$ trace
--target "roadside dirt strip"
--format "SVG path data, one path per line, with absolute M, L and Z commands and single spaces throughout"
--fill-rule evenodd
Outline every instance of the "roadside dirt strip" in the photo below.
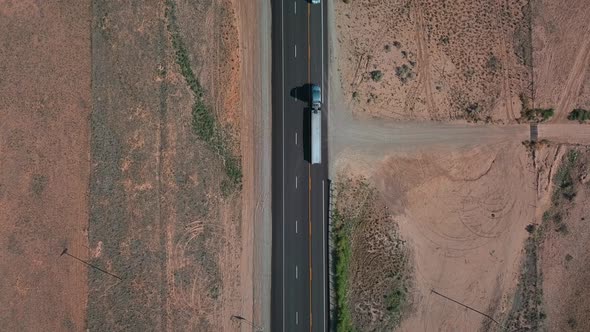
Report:
M 234 4 L 238 10 L 238 25 L 240 33 L 240 49 L 242 53 L 241 91 L 242 109 L 242 125 L 241 140 L 243 155 L 243 172 L 244 176 L 242 217 L 244 221 L 244 228 L 242 248 L 251 250 L 247 253 L 242 253 L 242 275 L 251 277 L 251 287 L 244 289 L 245 299 L 250 298 L 251 302 L 241 304 L 244 310 L 243 317 L 250 319 L 257 327 L 270 330 L 270 288 L 272 229 L 270 202 L 271 178 L 267 175 L 271 174 L 271 141 L 265 138 L 271 137 L 270 84 L 270 73 L 264 63 L 270 63 L 270 1 L 246 1 L 234 0 Z

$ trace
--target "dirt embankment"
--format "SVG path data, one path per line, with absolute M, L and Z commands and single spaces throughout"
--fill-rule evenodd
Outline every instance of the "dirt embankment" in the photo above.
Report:
M 542 213 L 537 222 L 526 227 L 530 234 L 525 244 L 518 287 L 515 293 L 512 307 L 505 324 L 509 329 L 521 331 L 586 331 L 590 328 L 588 317 L 590 303 L 586 286 L 590 278 L 590 274 L 586 268 L 589 257 L 586 246 L 590 237 L 590 228 L 587 221 L 589 211 L 585 203 L 590 190 L 588 185 L 590 156 L 590 150 L 586 147 L 575 147 L 564 145 L 552 145 L 542 144 L 536 146 L 534 150 L 538 173 L 539 184 L 538 189 L 544 196 L 539 206 Z
M 85 327 L 87 284 L 87 268 L 75 260 L 58 256 L 66 246 L 73 253 L 85 259 L 87 245 L 89 153 L 88 148 L 90 101 L 90 42 L 89 33 L 90 7 L 87 1 L 60 3 L 41 1 L 0 1 L 0 73 L 0 223 L 0 327 L 4 331 L 82 331 Z
M 590 331 L 590 294 L 587 286 L 590 281 L 590 272 L 587 268 L 590 257 L 587 246 L 590 240 L 590 210 L 587 203 L 590 196 L 590 149 L 586 147 L 564 147 L 560 165 L 555 165 L 553 177 L 554 189 L 551 196 L 552 206 L 544 215 L 544 222 L 548 223 L 547 229 L 540 253 L 540 266 L 543 278 L 543 299 L 547 320 L 546 326 L 551 331 Z

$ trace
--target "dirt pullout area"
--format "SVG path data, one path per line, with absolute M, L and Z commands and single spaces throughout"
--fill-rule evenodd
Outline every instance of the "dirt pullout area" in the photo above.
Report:
M 335 18 L 340 52 L 336 55 L 345 97 L 350 102 L 355 113 L 360 115 L 401 120 L 449 120 L 462 119 L 500 123 L 509 123 L 520 117 L 521 106 L 520 95 L 530 96 L 532 75 L 532 46 L 530 29 L 531 8 L 526 0 L 489 1 L 370 0 L 337 0 L 335 4 Z
M 535 218 L 535 180 L 532 162 L 525 147 L 520 143 L 504 143 L 468 149 L 451 149 L 445 152 L 399 153 L 391 156 L 379 163 L 376 168 L 358 167 L 355 162 L 339 166 L 349 174 L 360 174 L 367 177 L 384 198 L 388 211 L 399 226 L 400 237 L 413 254 L 413 265 L 415 270 L 412 291 L 408 296 L 412 301 L 412 310 L 404 315 L 400 327 L 402 331 L 429 331 L 434 329 L 474 331 L 493 322 L 481 315 L 432 292 L 437 292 L 496 318 L 505 317 L 510 307 L 513 291 L 516 286 L 522 246 L 527 234 L 524 227 Z
M 533 1 L 533 51 L 535 79 L 535 106 L 546 107 L 554 107 L 556 111 L 556 121 L 566 121 L 568 114 L 577 108 L 590 110 L 590 23 L 587 18 L 590 14 L 590 7 L 586 0 L 569 1 L 566 7 L 554 1 L 544 0 Z
M 242 249 L 240 144 L 239 139 L 241 116 L 239 86 L 240 71 L 239 42 L 234 9 L 230 1 L 168 1 L 126 4 L 116 1 L 100 1 L 93 4 L 92 35 L 93 39 L 92 60 L 93 102 L 91 148 L 92 153 L 89 239 L 92 262 L 123 278 L 118 280 L 93 270 L 89 274 L 88 328 L 92 330 L 225 331 L 239 328 L 238 322 L 231 321 L 231 315 L 251 309 L 251 300 L 242 298 L 242 289 L 252 288 L 247 277 L 239 274 Z
M 66 246 L 71 254 L 86 258 L 88 207 L 88 116 L 90 112 L 90 40 L 89 36 L 90 4 L 86 1 L 63 2 L 31 1 L 0 1 L 0 110 L 0 303 L 0 329 L 4 331 L 82 331 L 85 327 L 87 288 L 87 267 L 66 256 L 58 256 Z

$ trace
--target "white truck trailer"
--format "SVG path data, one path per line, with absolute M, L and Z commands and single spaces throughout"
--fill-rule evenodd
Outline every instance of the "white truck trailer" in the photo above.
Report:
M 321 142 L 322 138 L 321 131 L 322 127 L 321 106 L 321 88 L 315 84 L 311 86 L 311 153 L 311 164 L 321 164 L 322 154 L 321 156 L 322 144 Z

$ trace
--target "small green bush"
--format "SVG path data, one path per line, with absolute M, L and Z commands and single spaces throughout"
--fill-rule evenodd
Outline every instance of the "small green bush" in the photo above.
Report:
M 587 120 L 590 120 L 590 111 L 583 109 L 574 109 L 568 116 L 568 120 L 583 122 Z
M 411 67 L 405 64 L 401 65 L 403 66 L 396 67 L 395 72 L 396 75 L 404 85 L 406 83 L 415 77 L 415 75 L 413 72 Z
M 212 142 L 215 134 L 215 119 L 210 111 L 202 101 L 198 101 L 193 105 L 192 118 L 192 125 L 193 129 L 202 140 L 206 142 Z
M 176 21 L 176 5 L 174 1 L 170 0 L 166 0 L 166 7 L 165 14 L 168 21 L 167 28 L 171 36 L 173 46 L 175 53 L 176 62 L 191 91 L 194 93 L 194 102 L 192 110 L 192 127 L 197 136 L 202 140 L 208 144 L 210 148 L 219 154 L 224 161 L 225 167 L 225 171 L 232 185 L 222 184 L 221 188 L 225 197 L 229 190 L 235 188 L 241 188 L 242 175 L 240 159 L 234 156 L 228 147 L 229 143 L 224 138 L 223 131 L 214 114 L 204 101 L 204 90 L 192 69 L 190 63 L 189 52 L 181 37 Z
M 532 121 L 546 121 L 551 118 L 554 114 L 554 109 L 550 108 L 545 109 L 541 108 L 535 108 L 533 109 L 528 109 L 524 112 L 524 116 L 527 120 Z
M 382 80 L 383 75 L 382 71 L 378 70 L 373 70 L 375 71 L 371 71 L 370 74 L 373 81 L 378 82 Z
M 502 67 L 501 66 L 500 60 L 493 54 L 491 52 L 486 65 L 487 67 L 487 68 L 493 72 L 495 72 Z

